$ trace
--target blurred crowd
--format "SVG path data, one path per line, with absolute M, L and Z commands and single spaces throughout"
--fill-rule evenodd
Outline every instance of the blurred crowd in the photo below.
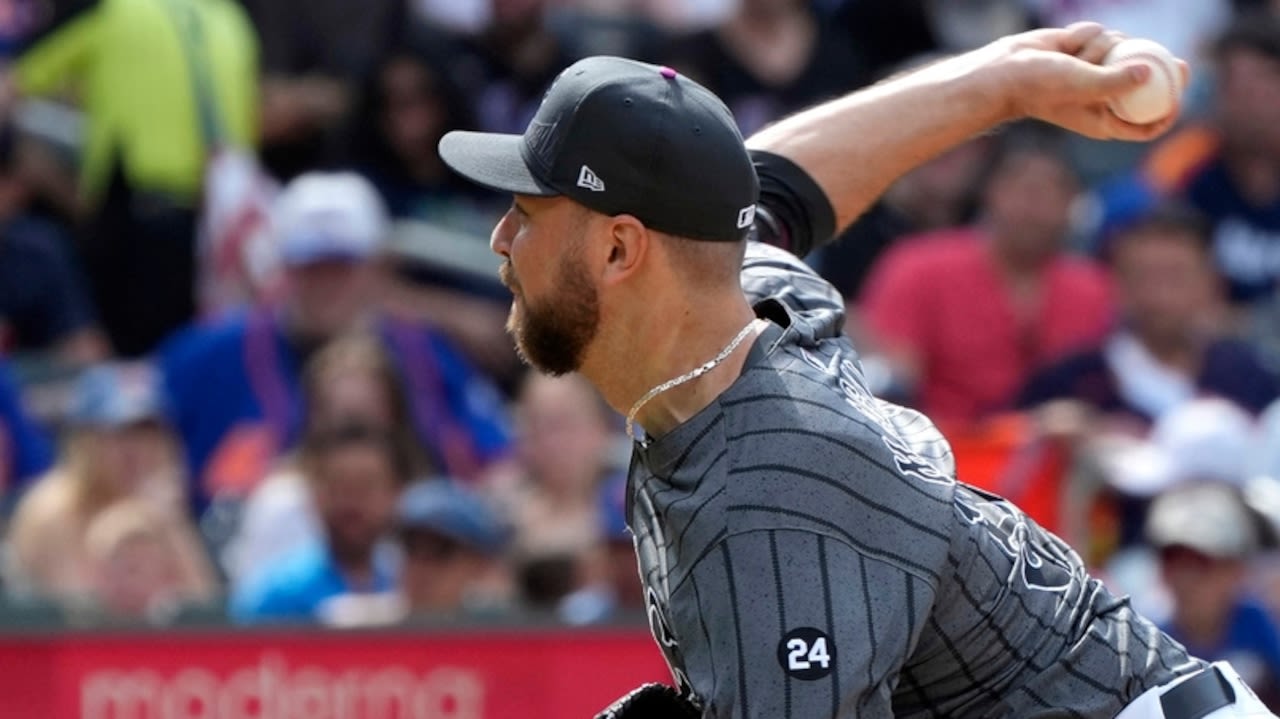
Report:
M 463 616 L 483 621 L 534 613 L 575 625 L 609 621 L 644 608 L 625 512 L 628 450 L 616 415 L 580 377 L 542 377 L 523 368 L 503 330 L 509 299 L 487 247 L 488 231 L 510 200 L 459 182 L 438 159 L 436 143 L 451 128 L 522 132 L 552 77 L 574 59 L 603 52 L 667 64 L 705 83 L 725 100 L 747 135 L 783 115 L 1020 29 L 1091 19 L 1164 44 L 1193 64 L 1179 127 L 1153 146 L 1091 141 L 1026 123 L 975 138 L 904 176 L 835 243 L 807 260 L 842 291 L 866 377 L 881 396 L 926 411 L 953 442 L 961 480 L 1004 494 L 1071 542 L 1100 576 L 1203 657 L 1228 658 L 1270 701 L 1280 701 L 1280 48 L 1280 3 L 1257 0 L 170 0 L 0 0 L 0 590 L 4 613 L 48 606 L 71 622 L 381 625 Z

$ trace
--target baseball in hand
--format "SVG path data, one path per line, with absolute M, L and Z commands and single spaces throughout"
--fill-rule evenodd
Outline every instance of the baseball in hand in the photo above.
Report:
M 1141 63 L 1148 65 L 1152 71 L 1144 83 L 1110 102 L 1109 107 L 1116 116 L 1130 123 L 1146 124 L 1162 120 L 1174 111 L 1183 90 L 1181 71 L 1173 55 L 1160 44 L 1150 40 L 1133 38 L 1121 41 L 1111 49 L 1102 62 L 1104 66 L 1119 64 L 1127 65 Z

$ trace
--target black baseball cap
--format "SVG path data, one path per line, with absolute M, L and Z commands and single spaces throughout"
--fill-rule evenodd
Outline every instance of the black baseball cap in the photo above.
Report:
M 672 69 L 612 56 L 595 56 L 576 62 L 557 76 L 523 135 L 455 131 L 445 134 L 438 147 L 445 164 L 474 183 L 499 191 L 536 196 L 564 196 L 606 215 L 631 214 L 654 230 L 694 239 L 740 241 L 752 225 L 760 185 L 736 122 L 727 107 L 709 90 Z

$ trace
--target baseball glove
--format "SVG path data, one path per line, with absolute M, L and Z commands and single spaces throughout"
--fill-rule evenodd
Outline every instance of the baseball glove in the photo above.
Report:
M 701 713 L 694 704 L 672 687 L 656 683 L 650 683 L 641 686 L 622 697 L 598 714 L 594 719 L 700 719 Z

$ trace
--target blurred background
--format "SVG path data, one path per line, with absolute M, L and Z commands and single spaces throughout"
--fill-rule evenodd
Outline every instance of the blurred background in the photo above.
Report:
M 1026 123 L 978 137 L 902 177 L 837 243 L 807 259 L 848 298 L 848 330 L 878 393 L 931 415 L 954 443 L 961 480 L 1004 494 L 1071 543 L 1100 577 L 1202 657 L 1230 659 L 1275 710 L 1280 704 L 1280 2 L 1201 0 L 0 0 L 0 717 L 584 717 L 639 682 L 670 679 L 650 638 L 624 514 L 627 447 L 618 418 L 580 378 L 538 377 L 517 362 L 503 327 L 510 298 L 498 280 L 487 234 L 510 200 L 461 183 L 438 160 L 436 141 L 451 128 L 522 132 L 554 74 L 578 57 L 606 52 L 671 65 L 709 86 L 732 108 L 745 134 L 796 110 L 1015 31 L 1088 19 L 1161 42 L 1193 65 L 1181 125 L 1155 145 L 1096 142 Z

